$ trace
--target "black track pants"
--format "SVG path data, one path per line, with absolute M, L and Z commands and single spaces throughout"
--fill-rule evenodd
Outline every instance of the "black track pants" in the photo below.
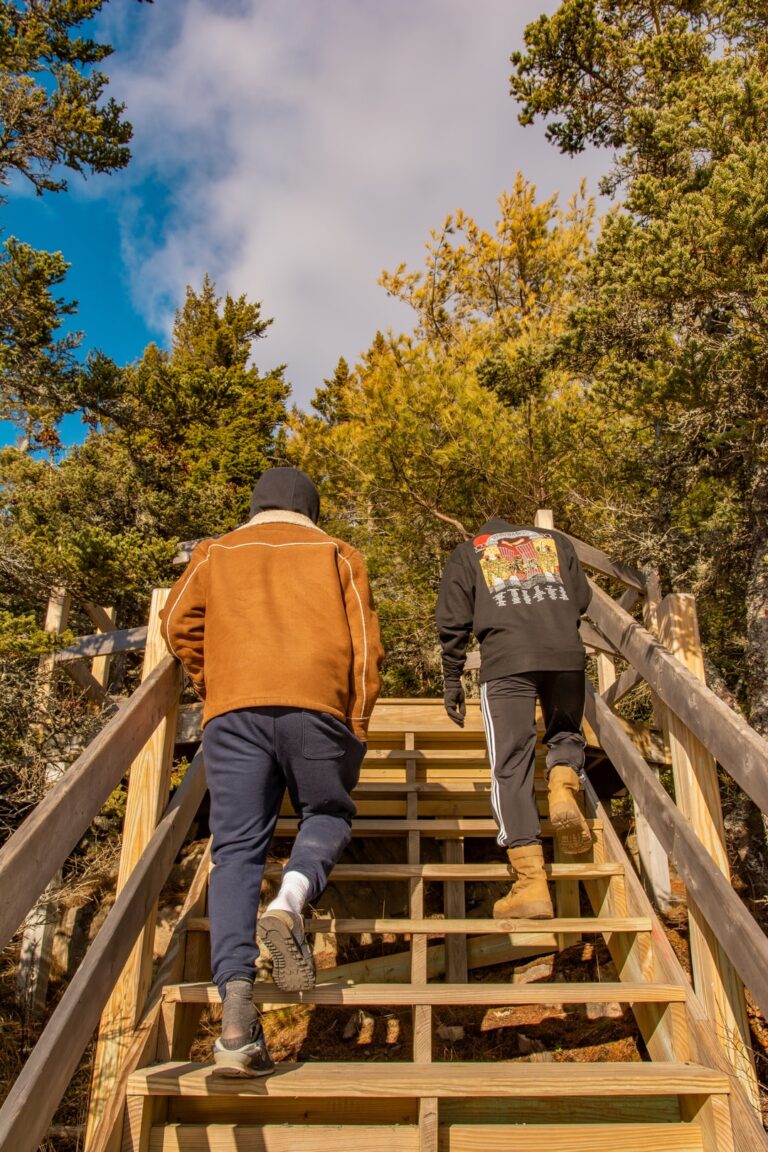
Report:
M 581 732 L 585 690 L 583 670 L 525 672 L 492 680 L 481 685 L 481 705 L 492 775 L 491 799 L 494 816 L 499 827 L 497 842 L 506 849 L 537 843 L 541 834 L 534 787 L 536 734 L 535 707 L 537 696 L 541 704 L 545 727 L 544 741 L 548 746 L 547 771 L 556 765 L 567 765 L 577 770 L 583 768 L 585 742 Z

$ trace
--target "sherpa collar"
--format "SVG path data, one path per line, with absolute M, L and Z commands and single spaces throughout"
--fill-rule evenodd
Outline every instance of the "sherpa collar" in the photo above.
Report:
M 247 527 L 270 523 L 289 523 L 323 532 L 309 517 L 291 510 L 277 509 L 271 509 L 257 513 L 242 527 Z

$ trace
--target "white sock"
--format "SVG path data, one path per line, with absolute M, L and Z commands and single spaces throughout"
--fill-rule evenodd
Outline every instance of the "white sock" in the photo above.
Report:
M 283 876 L 279 892 L 267 907 L 267 911 L 280 910 L 288 911 L 301 917 L 311 889 L 311 882 L 309 878 L 297 871 L 286 871 Z

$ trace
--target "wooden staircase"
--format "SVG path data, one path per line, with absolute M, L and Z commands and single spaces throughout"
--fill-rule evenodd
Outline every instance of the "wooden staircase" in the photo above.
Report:
M 256 999 L 265 1014 L 296 1004 L 413 1010 L 413 1049 L 407 1060 L 282 1063 L 271 1077 L 252 1081 L 214 1079 L 210 1065 L 189 1062 L 202 1011 L 220 1000 L 210 980 L 207 919 L 204 914 L 206 859 L 183 919 L 178 953 L 185 952 L 183 981 L 164 984 L 154 1057 L 129 1075 L 124 1148 L 139 1152 L 270 1152 L 337 1149 L 343 1141 L 360 1150 L 473 1152 L 512 1148 L 527 1152 L 671 1149 L 732 1152 L 729 1077 L 710 1066 L 691 1040 L 687 1009 L 689 989 L 639 884 L 628 883 L 630 867 L 593 793 L 589 797 L 593 850 L 582 857 L 548 865 L 558 913 L 553 921 L 502 921 L 465 915 L 465 884 L 509 884 L 504 862 L 463 863 L 465 837 L 489 839 L 488 855 L 502 857 L 489 807 L 489 767 L 479 746 L 481 727 L 478 707 L 471 703 L 464 732 L 449 725 L 439 701 L 385 701 L 376 708 L 358 796 L 355 837 L 396 836 L 402 846 L 403 863 L 341 863 L 333 873 L 332 884 L 371 883 L 408 886 L 408 917 L 335 918 L 319 913 L 305 922 L 309 932 L 357 937 L 367 934 L 409 939 L 408 952 L 321 970 L 313 992 L 281 993 L 268 979 L 256 983 Z M 432 1007 L 581 1006 L 610 1002 L 631 1005 L 649 1060 L 626 1063 L 434 1060 Z M 583 937 L 605 939 L 620 979 L 608 982 L 514 984 L 505 966 L 503 984 L 472 977 L 487 966 L 564 948 Z M 442 883 L 444 915 L 424 916 L 424 884 Z M 422 863 L 422 844 L 428 839 L 442 842 L 443 863 Z M 549 835 L 545 789 L 538 788 L 545 837 Z M 286 815 L 278 832 L 290 837 L 296 823 Z
M 551 921 L 492 921 L 489 905 L 510 881 L 490 811 L 490 781 L 478 706 L 470 702 L 464 730 L 451 726 L 439 700 L 379 701 L 358 791 L 353 841 L 306 929 L 323 940 L 357 939 L 356 959 L 322 968 L 312 993 L 283 994 L 266 977 L 256 985 L 268 1037 L 271 1015 L 302 1003 L 308 1011 L 372 1009 L 410 1012 L 412 1043 L 395 1058 L 280 1063 L 272 1076 L 254 1081 L 213 1080 L 210 1065 L 191 1062 L 203 1014 L 218 1002 L 210 977 L 207 907 L 208 857 L 203 858 L 157 973 L 151 969 L 157 901 L 205 794 L 204 764 L 196 753 L 179 788 L 169 795 L 174 754 L 199 740 L 200 707 L 180 704 L 181 675 L 159 637 L 159 611 L 167 592 L 155 590 L 147 629 L 106 629 L 56 653 L 55 666 L 84 673 L 84 661 L 145 647 L 143 681 L 0 851 L 0 943 L 9 940 L 128 770 L 130 781 L 117 898 L 0 1110 L 0 1151 L 35 1152 L 98 1025 L 84 1152 L 286 1152 L 334 1149 L 440 1152 L 491 1152 L 495 1148 L 555 1152 L 631 1152 L 636 1149 L 766 1152 L 742 988 L 768 1017 L 768 940 L 729 885 L 714 758 L 768 816 L 768 744 L 703 685 L 691 597 L 659 597 L 656 578 L 614 562 L 593 547 L 574 540 L 582 562 L 625 592 L 615 600 L 597 583 L 582 636 L 596 658 L 598 689 L 588 685 L 585 731 L 592 770 L 617 772 L 628 789 L 645 842 L 642 884 L 592 786 L 583 794 L 593 849 L 577 859 L 560 857 L 550 838 L 541 749 L 536 784 L 557 917 Z M 558 1047 L 520 1059 L 454 1060 L 455 1051 L 434 1043 L 440 1013 L 566 1009 L 616 1002 L 631 1008 L 640 1041 L 628 1062 L 573 1063 Z M 595 941 L 611 955 L 609 980 L 516 983 L 510 965 Z M 642 885 L 661 893 L 668 857 L 687 888 L 694 988 L 675 955 Z M 655 726 L 631 725 L 614 712 L 619 700 L 644 681 L 654 695 Z M 338 893 L 371 884 L 385 901 L 361 915 L 345 915 Z M 676 800 L 661 787 L 654 770 L 672 764 Z M 276 830 L 285 842 L 295 833 L 296 821 L 286 808 Z M 647 629 L 629 613 L 640 599 Z

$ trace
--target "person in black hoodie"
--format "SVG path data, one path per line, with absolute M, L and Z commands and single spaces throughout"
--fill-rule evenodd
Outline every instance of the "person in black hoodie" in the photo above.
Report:
M 451 720 L 461 727 L 466 713 L 465 695 L 461 680 L 468 642 L 473 632 L 481 644 L 481 707 L 492 774 L 491 802 L 499 831 L 497 842 L 505 848 L 516 879 L 508 895 L 494 904 L 495 918 L 552 918 L 553 911 L 546 880 L 534 788 L 536 735 L 535 706 L 538 697 L 544 717 L 550 818 L 562 850 L 570 855 L 582 853 L 592 844 L 589 829 L 577 803 L 585 744 L 581 731 L 584 702 L 585 649 L 580 634 L 580 618 L 591 598 L 589 585 L 569 538 L 557 531 L 512 524 L 494 517 L 472 538 L 457 546 L 447 561 L 440 587 L 436 616 L 442 651 L 446 710 Z

